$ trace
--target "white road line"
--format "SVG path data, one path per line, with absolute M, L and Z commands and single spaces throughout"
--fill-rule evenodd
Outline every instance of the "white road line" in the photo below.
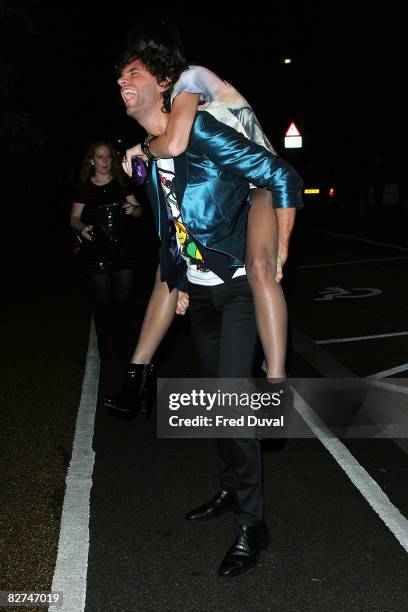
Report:
M 92 478 L 95 455 L 92 446 L 99 374 L 99 361 L 95 331 L 92 322 L 90 333 L 80 404 L 78 412 L 71 460 L 66 480 L 66 488 L 62 513 L 58 551 L 52 586 L 52 591 L 61 591 L 63 595 L 63 603 L 62 607 L 49 606 L 49 610 L 68 612 L 82 612 L 85 608 L 89 542 L 90 495 L 92 484 Z
M 367 376 L 366 378 L 367 380 L 374 379 L 380 379 L 392 376 L 401 372 L 407 371 L 408 369 L 408 363 L 405 363 L 395 367 L 375 373 L 375 374 Z
M 356 341 L 375 339 L 393 337 L 408 335 L 408 331 L 402 331 L 404 332 L 399 332 L 373 335 L 353 337 L 337 338 L 332 339 L 320 340 L 314 342 L 319 345 L 325 344 L 340 343 Z
M 370 381 L 370 383 L 374 386 L 375 386 L 400 393 L 408 395 L 408 387 L 406 387 L 382 381 L 383 380 L 375 380 L 375 379 Z
M 408 247 L 403 247 L 398 245 L 394 245 L 371 240 L 351 235 L 347 235 L 329 231 L 318 229 L 320 228 L 311 227 L 310 229 L 315 232 L 324 234 L 331 235 L 342 238 L 354 240 L 386 247 L 404 251 L 408 251 Z
M 297 269 L 307 269 L 327 267 L 347 265 L 365 263 L 388 262 L 390 261 L 407 260 L 408 256 L 402 256 L 400 257 L 379 258 L 369 259 L 364 259 L 332 263 L 317 264 L 305 265 L 297 266 Z
M 312 409 L 294 389 L 294 407 L 323 445 L 332 456 L 373 509 L 393 534 L 404 549 L 408 552 L 408 521 L 393 504 L 378 484 L 358 462 L 344 445 L 337 438 L 333 438 L 331 433 Z
M 302 355 L 312 366 L 326 378 L 358 378 L 355 373 L 339 361 L 325 349 L 319 346 L 308 336 L 295 327 L 292 328 L 294 346 L 296 351 Z M 394 444 L 398 446 L 404 452 L 408 455 L 408 445 L 406 440 L 390 437 Z M 374 380 L 369 383 L 374 386 L 384 386 L 388 384 Z M 403 392 L 399 387 L 396 389 L 389 389 L 401 392 Z

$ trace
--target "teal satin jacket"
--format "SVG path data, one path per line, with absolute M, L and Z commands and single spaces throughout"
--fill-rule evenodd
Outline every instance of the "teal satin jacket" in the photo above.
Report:
M 247 216 L 250 203 L 250 183 L 271 190 L 274 208 L 302 207 L 303 181 L 289 163 L 260 146 L 250 141 L 234 129 L 218 121 L 206 111 L 199 111 L 194 122 L 186 152 L 174 159 L 177 201 L 187 230 L 201 246 L 203 258 L 224 281 L 231 277 L 237 266 L 243 266 L 245 254 Z M 150 162 L 147 190 L 153 209 L 158 233 L 163 243 L 160 255 L 163 281 L 172 276 L 165 258 L 175 259 L 177 254 L 165 252 L 170 250 L 169 235 L 175 232 L 169 219 L 156 162 Z

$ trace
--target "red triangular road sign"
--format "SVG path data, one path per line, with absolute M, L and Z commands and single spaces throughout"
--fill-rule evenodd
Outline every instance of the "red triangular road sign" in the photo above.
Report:
M 301 136 L 301 134 L 294 122 L 291 122 L 291 123 L 285 135 L 286 136 L 288 137 L 293 136 Z

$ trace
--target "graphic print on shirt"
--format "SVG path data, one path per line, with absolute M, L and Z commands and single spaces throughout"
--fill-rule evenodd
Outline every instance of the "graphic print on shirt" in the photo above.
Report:
M 166 202 L 172 216 L 175 227 L 178 244 L 182 255 L 189 266 L 195 266 L 200 272 L 208 272 L 208 269 L 205 265 L 201 254 L 194 240 L 187 231 L 186 227 L 182 221 L 180 210 L 177 203 L 177 197 L 175 189 L 175 175 L 172 171 L 159 166 L 162 188 L 166 198 Z

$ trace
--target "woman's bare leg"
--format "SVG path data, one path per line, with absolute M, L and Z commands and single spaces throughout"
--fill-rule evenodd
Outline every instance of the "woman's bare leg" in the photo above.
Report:
M 257 325 L 258 331 L 264 351 L 266 361 L 268 378 L 280 379 L 286 377 L 285 368 L 287 332 L 287 310 L 285 298 L 280 284 L 275 279 L 277 267 L 278 239 L 278 232 L 276 214 L 272 206 L 272 196 L 267 190 L 255 189 L 252 195 L 252 204 L 248 219 L 246 266 L 248 278 L 254 297 Z
M 178 294 L 178 290 L 174 288 L 170 294 L 166 282 L 160 281 L 160 270 L 158 266 L 155 283 L 147 308 L 142 327 L 134 354 L 130 363 L 137 364 L 150 364 L 153 357 L 157 349 L 169 328 L 175 316 Z

